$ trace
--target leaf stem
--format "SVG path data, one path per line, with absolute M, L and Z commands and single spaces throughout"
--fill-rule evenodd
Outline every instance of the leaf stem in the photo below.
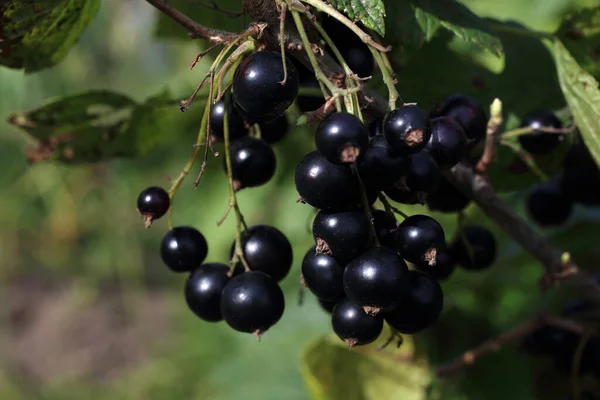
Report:
M 359 175 L 356 163 L 352 163 L 351 166 L 352 171 L 356 178 L 358 182 L 360 193 L 361 203 L 363 210 L 369 221 L 369 227 L 370 235 L 376 247 L 380 245 L 379 241 L 374 224 L 374 220 L 369 203 L 365 185 Z

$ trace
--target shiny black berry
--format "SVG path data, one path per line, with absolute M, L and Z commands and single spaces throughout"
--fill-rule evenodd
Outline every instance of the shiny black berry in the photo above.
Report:
M 497 251 L 496 246 L 496 240 L 489 230 L 483 227 L 476 225 L 470 225 L 464 227 L 458 232 L 451 246 L 451 250 L 458 264 L 466 270 L 482 270 L 490 267 L 495 260 Z
M 467 148 L 466 135 L 461 125 L 454 119 L 446 117 L 440 117 L 431 119 L 432 133 L 426 147 L 440 168 L 451 168 L 459 162 L 465 157 Z
M 375 62 L 372 54 L 368 46 L 347 27 L 336 19 L 326 16 L 323 20 L 323 27 L 334 43 L 335 43 L 343 58 L 353 72 L 361 78 L 365 78 L 371 76 L 375 67 Z
M 404 259 L 415 264 L 426 264 L 432 266 L 436 265 L 438 252 L 445 248 L 445 235 L 442 226 L 434 219 L 425 215 L 413 215 L 403 220 L 398 227 L 396 233 L 396 239 L 397 249 Z
M 251 271 L 239 275 L 233 278 L 225 285 L 221 297 L 220 307 L 223 318 L 227 324 L 237 331 L 252 333 L 259 336 L 279 321 L 283 314 L 285 306 L 285 300 L 282 290 L 274 279 L 260 271 Z
M 289 127 L 289 123 L 286 114 L 283 114 L 271 121 L 259 123 L 261 134 L 261 139 L 270 144 L 273 144 L 279 142 L 285 136 L 288 131 Z
M 385 116 L 383 124 L 383 132 L 387 140 L 394 150 L 399 154 L 412 154 L 424 149 L 430 139 L 432 132 L 431 121 L 423 109 L 413 105 L 407 105 L 390 112 Z
M 228 275 L 230 267 L 221 263 L 206 263 L 192 271 L 185 284 L 184 292 L 187 305 L 200 319 L 210 322 L 216 322 L 223 320 L 220 308 L 221 293 L 226 284 L 230 279 Z
M 389 198 L 399 203 L 406 204 L 420 204 L 424 205 L 429 196 L 437 190 L 442 175 L 439 167 L 426 150 L 410 155 L 406 175 L 384 191 Z
M 210 133 L 213 141 L 224 141 L 224 124 L 225 104 L 225 100 L 221 100 L 213 105 L 211 111 L 209 120 L 210 122 Z M 230 105 L 227 110 L 228 116 L 228 122 L 229 136 L 231 140 L 243 137 L 248 134 L 248 130 L 242 117 L 238 113 L 235 108 Z
M 244 137 L 233 141 L 230 145 L 232 174 L 236 191 L 248 187 L 254 187 L 262 185 L 266 183 L 274 176 L 276 168 L 276 157 L 271 147 L 264 140 L 251 137 Z M 227 169 L 225 156 L 223 159 L 223 169 Z
M 137 210 L 141 215 L 147 227 L 149 227 L 153 221 L 163 216 L 168 210 L 170 206 L 170 198 L 168 193 L 163 188 L 154 186 L 144 189 L 139 195 L 137 201 Z
M 486 134 L 488 118 L 485 111 L 480 103 L 476 100 L 468 96 L 460 94 L 452 94 L 436 104 L 430 116 L 431 118 L 444 117 L 449 117 L 454 119 L 462 126 L 469 141 L 479 141 L 483 139 Z
M 562 191 L 559 183 L 553 179 L 535 186 L 531 189 L 526 200 L 526 209 L 529 216 L 535 223 L 543 227 L 548 227 L 559 226 L 565 223 L 571 215 L 573 206 L 571 201 Z
M 334 164 L 328 161 L 318 151 L 314 151 L 305 155 L 297 166 L 295 173 L 295 182 L 296 188 L 302 200 L 314 207 L 321 209 L 340 209 L 354 206 L 360 202 L 360 197 L 358 183 L 349 166 Z
M 542 132 L 538 130 L 534 130 L 532 133 L 521 135 L 518 138 L 523 149 L 532 154 L 545 154 L 550 152 L 559 146 L 563 139 L 562 134 Z M 558 129 L 562 128 L 562 122 L 549 110 L 539 110 L 527 114 L 522 120 L 521 125 L 522 129 L 526 127 L 536 129 L 543 128 L 553 128 Z
M 408 288 L 406 293 L 398 306 L 384 315 L 386 322 L 400 333 L 409 334 L 413 334 L 421 331 L 433 325 L 437 320 L 443 308 L 444 298 L 441 287 L 437 280 L 428 274 L 421 271 L 409 271 L 409 277 Z
M 372 137 L 367 148 L 358 160 L 358 169 L 360 177 L 367 188 L 379 191 L 386 189 L 392 185 L 402 177 L 407 171 L 409 162 L 407 156 L 398 156 L 382 135 Z
M 449 248 L 445 248 L 438 251 L 436 258 L 436 264 L 432 266 L 427 264 L 417 264 L 416 268 L 422 271 L 427 273 L 439 281 L 447 280 L 452 274 L 456 268 L 457 263 L 453 253 Z
M 298 73 L 294 64 L 290 59 L 286 57 L 287 77 L 285 84 L 281 84 L 284 78 L 284 71 L 281 54 L 273 51 L 259 51 L 245 58 L 236 69 L 233 80 L 233 91 L 235 103 L 243 112 L 243 116 L 252 122 L 256 122 L 273 119 L 280 115 L 292 104 L 299 90 L 299 80 Z
M 276 228 L 268 225 L 255 225 L 242 232 L 241 239 L 241 245 L 243 253 L 250 269 L 254 271 L 260 271 L 267 274 L 277 281 L 281 281 L 288 273 L 292 265 L 293 259 L 293 252 L 291 244 L 285 235 Z M 235 245 L 235 240 L 231 247 L 230 256 L 233 256 Z
M 364 212 L 360 211 L 329 212 L 322 209 L 316 216 L 313 222 L 313 236 L 317 245 L 317 253 L 328 254 L 334 257 L 342 266 L 360 254 L 368 246 L 370 237 L 369 228 L 369 221 Z
M 445 177 L 441 176 L 437 190 L 427 196 L 427 205 L 430 210 L 446 213 L 453 213 L 462 211 L 470 204 L 470 200 L 449 181 Z
M 162 240 L 160 251 L 163 262 L 174 272 L 188 272 L 200 266 L 206 258 L 208 251 L 208 246 L 205 238 L 199 231 L 192 227 L 184 226 L 180 226 L 174 228 L 166 233 Z
M 317 254 L 315 245 L 306 254 L 302 263 L 302 275 L 304 283 L 313 294 L 322 300 L 333 301 L 338 301 L 344 298 L 345 294 L 343 286 L 343 274 L 344 268 L 332 257 L 326 254 Z
M 332 327 L 337 336 L 348 344 L 351 348 L 358 345 L 365 345 L 374 342 L 379 336 L 383 329 L 383 317 L 380 315 L 370 315 L 365 312 L 361 306 L 347 299 L 338 303 L 334 308 L 332 312 Z
M 344 288 L 348 298 L 361 306 L 369 314 L 377 314 L 398 304 L 407 289 L 409 272 L 406 262 L 393 250 L 383 247 L 374 247 L 352 260 L 345 268 L 343 278 Z
M 395 250 L 395 231 L 397 227 L 397 221 L 393 214 L 388 213 L 382 210 L 374 210 L 372 213 L 374 225 L 377 237 L 381 246 L 387 247 Z
M 357 117 L 352 114 L 344 112 L 338 112 L 331 114 L 319 123 L 316 131 L 315 140 L 317 150 L 331 163 L 340 164 L 352 163 L 356 161 L 360 155 L 366 150 L 369 140 L 369 136 L 367 128 Z
M 583 140 L 579 137 L 575 144 L 571 148 L 567 154 L 564 164 L 564 169 L 560 181 L 562 192 L 574 202 L 589 206 L 600 205 L 600 169 L 591 155 Z

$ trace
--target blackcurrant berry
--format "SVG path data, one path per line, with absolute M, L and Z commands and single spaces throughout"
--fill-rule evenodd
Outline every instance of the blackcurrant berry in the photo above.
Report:
M 518 138 L 523 149 L 530 153 L 535 155 L 548 153 L 558 147 L 563 139 L 562 134 L 552 133 L 548 133 L 536 130 L 542 128 L 553 128 L 558 129 L 562 128 L 562 122 L 549 110 L 537 110 L 526 115 L 521 122 L 521 128 L 525 127 L 535 129 L 532 133 L 520 135 Z
M 315 138 L 316 148 L 329 162 L 337 164 L 352 163 L 356 161 L 360 155 L 366 150 L 369 140 L 369 136 L 368 131 L 362 121 L 352 114 L 344 112 L 338 112 L 331 114 L 321 121 L 317 128 Z
M 372 54 L 367 45 L 361 43 L 357 46 L 340 49 L 340 52 L 343 58 L 352 72 L 360 78 L 365 78 L 372 76 L 375 66 L 375 62 Z
M 230 267 L 221 263 L 206 263 L 192 271 L 185 284 L 184 292 L 187 305 L 200 319 L 210 322 L 216 322 L 223 320 L 220 307 L 221 294 L 225 285 L 230 279 L 228 275 Z
M 439 281 L 447 280 L 456 268 L 456 260 L 453 254 L 448 247 L 443 249 L 437 252 L 436 263 L 433 267 L 427 264 L 417 264 L 416 268 L 427 273 Z
M 332 312 L 332 327 L 337 336 L 348 344 L 351 348 L 358 345 L 365 345 L 374 342 L 379 336 L 383 329 L 383 317 L 380 315 L 370 315 L 365 312 L 361 306 L 347 299 L 338 303 L 334 308 Z
M 442 175 L 437 188 L 434 192 L 429 194 L 427 198 L 427 204 L 430 210 L 446 213 L 453 213 L 462 211 L 470 204 L 470 200 L 449 181 L 444 177 Z
M 266 183 L 274 176 L 276 168 L 276 157 L 271 147 L 264 140 L 251 137 L 244 137 L 231 142 L 230 146 L 232 174 L 234 182 L 234 187 L 236 191 L 240 190 L 247 187 L 254 187 L 262 185 Z M 227 170 L 226 160 L 224 157 L 223 162 L 223 169 Z
M 168 210 L 170 206 L 170 198 L 168 193 L 163 188 L 154 186 L 144 189 L 139 195 L 137 201 L 137 210 L 141 215 L 145 223 L 146 227 L 149 227 L 153 221 L 163 216 Z
M 255 225 L 242 232 L 241 239 L 241 246 L 244 257 L 250 269 L 256 271 L 260 271 L 267 274 L 277 281 L 281 281 L 288 273 L 292 265 L 293 259 L 293 252 L 292 247 L 288 239 L 281 231 L 274 227 L 267 225 Z M 233 257 L 235 246 L 235 240 L 231 247 L 230 256 Z
M 166 233 L 162 240 L 160 252 L 163 261 L 173 272 L 188 272 L 200 266 L 206 258 L 208 251 L 208 246 L 205 238 L 199 231 L 192 227 L 184 226 L 180 226 L 174 228 Z
M 372 213 L 374 225 L 377 237 L 381 246 L 387 247 L 395 250 L 395 230 L 397 227 L 397 221 L 393 215 L 381 210 L 374 210 Z
M 445 248 L 445 235 L 442 226 L 434 219 L 425 215 L 412 215 L 401 222 L 396 231 L 396 239 L 397 249 L 404 259 L 415 264 L 426 264 L 432 266 L 436 265 L 438 252 Z
M 322 95 L 297 95 L 296 102 L 298 107 L 302 113 L 314 111 L 321 107 L 325 101 Z M 312 88 L 320 90 L 319 82 L 316 78 L 314 73 L 307 68 L 303 64 L 298 64 L 297 68 L 299 73 L 300 85 L 301 87 Z
M 436 191 L 442 176 L 438 165 L 427 151 L 422 151 L 410 156 L 406 175 L 385 191 L 389 198 L 399 203 L 406 204 L 424 204 L 430 195 Z
M 252 54 L 244 59 L 235 71 L 233 81 L 233 92 L 236 105 L 243 111 L 243 115 L 253 122 L 274 119 L 285 111 L 295 99 L 299 89 L 299 79 L 295 64 L 286 56 L 287 78 L 285 84 L 280 83 L 284 80 L 284 71 L 281 53 L 270 51 L 260 51 Z
M 318 299 L 318 301 L 322 309 L 328 313 L 331 314 L 334 308 L 339 302 L 340 301 L 331 301 L 320 299 Z
M 384 315 L 385 320 L 391 327 L 404 334 L 414 334 L 423 330 L 433 325 L 437 320 L 443 308 L 444 298 L 441 286 L 436 279 L 428 274 L 421 271 L 410 271 L 407 291 L 397 307 Z
M 297 166 L 295 173 L 295 182 L 296 188 L 302 200 L 314 207 L 321 209 L 340 209 L 354 206 L 360 202 L 360 194 L 357 180 L 349 166 L 333 164 L 328 161 L 316 150 L 305 155 Z
M 440 168 L 451 168 L 463 159 L 466 154 L 466 136 L 462 127 L 456 120 L 446 117 L 439 117 L 431 120 L 432 133 L 426 147 Z
M 225 100 L 221 100 L 212 106 L 209 119 L 210 123 L 210 132 L 212 140 L 216 142 L 224 140 L 224 124 L 225 104 Z M 243 137 L 248 134 L 248 130 L 242 117 L 237 112 L 236 108 L 231 106 L 231 103 L 227 109 L 229 136 L 231 140 Z
M 574 202 L 589 206 L 600 205 L 600 169 L 596 163 L 582 139 L 579 136 L 576 141 L 568 152 L 564 162 L 564 169 L 560 181 L 562 192 Z
M 343 267 L 339 265 L 334 258 L 326 254 L 317 254 L 315 245 L 306 254 L 302 263 L 302 275 L 304 283 L 313 294 L 322 300 L 333 301 L 338 301 L 344 298 L 345 294 L 343 286 Z
M 228 325 L 237 331 L 251 333 L 260 336 L 279 321 L 283 314 L 285 306 L 285 300 L 282 290 L 274 279 L 260 271 L 252 271 L 243 273 L 231 279 L 225 286 L 221 295 L 220 307 L 223 318 Z
M 384 136 L 383 135 L 383 118 L 377 118 L 373 119 L 367 123 L 367 128 L 369 132 L 369 137 L 374 137 L 380 135 Z
M 597 307 L 593 303 L 586 299 L 572 299 L 567 303 L 563 309 L 563 316 L 573 319 L 588 319 L 588 318 L 592 320 L 597 319 L 597 313 L 595 309 Z M 600 273 L 595 273 L 592 277 L 593 281 L 598 285 L 600 285 Z
M 526 202 L 526 209 L 529 217 L 539 225 L 545 227 L 559 226 L 565 223 L 572 213 L 572 202 L 562 191 L 558 181 L 552 180 L 537 185 L 532 188 L 529 193 Z
M 480 141 L 486 136 L 488 118 L 484 109 L 478 101 L 465 95 L 459 94 L 454 94 L 447 97 L 435 105 L 429 118 L 445 117 L 449 117 L 454 119 L 462 126 L 469 141 Z
M 470 270 L 482 270 L 491 266 L 496 258 L 496 240 L 489 230 L 481 226 L 475 225 L 464 226 L 457 234 L 451 246 L 451 250 L 458 264 L 465 269 Z
M 313 236 L 317 245 L 317 252 L 321 254 L 328 254 L 332 256 L 343 266 L 364 251 L 364 249 L 368 246 L 370 237 L 369 228 L 369 221 L 364 212 L 358 211 L 328 212 L 322 209 L 316 216 L 313 222 Z
M 263 122 L 259 124 L 260 129 L 261 133 L 261 139 L 270 144 L 273 144 L 279 142 L 285 136 L 288 131 L 289 127 L 289 123 L 286 114 L 283 114 L 271 121 L 267 122 Z
M 358 160 L 358 169 L 360 177 L 367 188 L 378 191 L 384 190 L 391 186 L 405 174 L 408 167 L 409 162 L 407 157 L 395 155 L 396 154 L 383 136 L 376 136 L 371 139 L 367 148 Z
M 412 154 L 424 149 L 430 139 L 432 132 L 431 121 L 423 109 L 413 105 L 408 105 L 389 112 L 385 117 L 383 123 L 383 132 L 387 140 L 394 150 L 399 154 Z
M 369 314 L 377 314 L 398 304 L 407 289 L 409 272 L 408 268 L 404 260 L 393 250 L 383 247 L 374 247 L 354 259 L 346 266 L 343 276 L 344 289 L 348 298 L 361 306 Z

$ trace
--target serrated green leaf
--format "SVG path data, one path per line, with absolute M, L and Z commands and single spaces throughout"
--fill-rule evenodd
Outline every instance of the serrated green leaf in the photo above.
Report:
M 430 372 L 423 360 L 416 359 L 414 343 L 410 336 L 405 336 L 404 341 L 399 350 L 392 344 L 379 353 L 376 349 L 377 344 L 350 349 L 335 334 L 314 339 L 305 350 L 303 368 L 306 383 L 313 399 L 326 400 L 368 400 L 391 399 L 422 400 L 426 398 L 425 390 L 431 379 Z M 379 341 L 385 341 L 387 337 L 385 330 Z M 401 359 L 412 360 L 407 362 Z
M 44 1 L 22 0 L 0 2 L 0 64 L 16 69 L 23 69 L 28 73 L 38 71 L 53 66 L 62 60 L 94 18 L 100 6 L 100 0 L 48 0 Z
M 95 162 L 114 157 L 127 157 L 142 154 L 153 148 L 168 131 L 169 117 L 179 111 L 174 102 L 168 103 L 166 93 L 162 93 L 140 104 L 123 95 L 107 91 L 91 91 L 54 100 L 39 108 L 26 112 L 13 113 L 9 118 L 10 123 L 26 132 L 36 141 L 36 145 L 28 148 L 27 155 L 31 163 L 54 160 L 66 163 L 78 163 Z M 167 103 L 170 109 L 165 109 Z
M 598 82 L 588 73 L 583 70 L 558 38 L 554 40 L 554 56 L 561 88 L 583 139 L 588 149 L 594 158 L 597 165 L 600 165 L 600 91 L 598 87 Z
M 405 1 L 394 1 L 387 4 L 387 19 L 388 33 L 385 40 L 394 46 L 399 45 L 403 47 L 417 48 L 421 47 L 424 42 L 431 40 L 441 25 L 441 21 L 435 16 Z
M 556 34 L 569 51 L 578 62 L 580 66 L 596 78 L 600 78 L 600 5 L 595 7 L 583 9 L 568 15 L 563 21 Z
M 344 13 L 355 22 L 361 22 L 366 27 L 373 30 L 383 36 L 385 35 L 385 18 L 386 12 L 383 0 L 328 0 L 329 3 L 338 10 Z

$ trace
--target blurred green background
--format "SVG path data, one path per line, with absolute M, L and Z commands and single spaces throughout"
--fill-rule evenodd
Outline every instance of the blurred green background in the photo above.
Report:
M 309 207 L 297 204 L 292 175 L 298 160 L 313 147 L 310 132 L 299 128 L 276 146 L 278 173 L 266 186 L 242 191 L 238 197 L 249 224 L 271 223 L 286 234 L 295 248 L 294 269 L 282 283 L 286 296 L 286 311 L 280 323 L 266 333 L 260 343 L 252 336 L 234 332 L 224 324 L 207 324 L 195 318 L 185 305 L 182 292 L 184 276 L 169 273 L 159 260 L 158 245 L 167 228 L 165 218 L 156 222 L 149 231 L 144 229 L 134 207 L 138 193 L 148 185 L 168 186 L 167 178 L 178 175 L 192 150 L 201 111 L 200 103 L 183 115 L 176 106 L 172 109 L 173 126 L 163 146 L 140 158 L 76 166 L 52 164 L 27 165 L 24 157 L 28 139 L 5 121 L 11 112 L 35 108 L 47 99 L 91 89 L 112 89 L 140 101 L 166 87 L 178 98 L 186 98 L 202 78 L 208 64 L 202 61 L 192 72 L 187 68 L 201 47 L 200 42 L 159 40 L 154 37 L 155 10 L 143 1 L 105 0 L 95 21 L 63 62 L 51 70 L 27 76 L 21 72 L 0 68 L 0 272 L 1 291 L 0 352 L 0 399 L 23 399 L 307 399 L 317 383 L 306 384 L 302 370 L 333 372 L 326 365 L 348 354 L 321 357 L 320 338 L 330 334 L 329 318 L 310 294 L 301 307 L 297 301 L 301 260 L 312 241 L 309 229 L 312 213 Z M 471 275 L 458 271 L 445 286 L 445 310 L 436 328 L 414 339 L 426 347 L 430 364 L 451 359 L 469 346 L 514 325 L 541 308 L 554 308 L 568 295 L 564 290 L 541 294 L 536 286 L 542 268 L 470 207 L 469 216 L 495 229 L 502 255 L 492 271 Z M 531 360 L 512 347 L 489 357 L 448 382 L 435 384 L 430 395 L 453 399 L 514 399 L 551 398 L 568 393 L 568 380 L 555 376 L 546 364 Z M 212 158 L 198 190 L 191 187 L 197 167 L 175 197 L 174 223 L 196 226 L 209 239 L 209 261 L 225 261 L 234 235 L 233 217 L 220 227 L 215 226 L 227 207 L 228 193 L 220 159 Z M 473 0 L 466 2 L 478 15 L 515 19 L 539 30 L 555 30 L 566 11 L 599 2 L 558 0 L 505 1 Z M 547 233 L 565 250 L 573 252 L 581 266 L 595 270 L 600 262 L 600 252 L 592 239 L 600 234 L 598 211 L 578 209 L 568 226 Z M 367 396 L 357 380 L 378 382 L 380 372 L 346 365 L 332 369 L 342 381 L 358 390 L 335 398 L 359 399 Z M 455 231 L 455 216 L 437 215 L 450 239 Z M 511 193 L 506 198 L 520 211 L 524 193 Z M 423 399 L 424 393 L 411 392 L 405 399 Z M 406 207 L 405 212 L 427 212 L 422 207 Z M 311 342 L 312 348 L 305 365 L 304 353 Z M 241 30 L 243 20 L 230 21 Z M 413 367 L 397 362 L 402 371 Z

